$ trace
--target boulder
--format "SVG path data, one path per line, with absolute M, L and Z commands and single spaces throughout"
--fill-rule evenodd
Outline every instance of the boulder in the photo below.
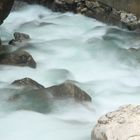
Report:
M 59 85 L 56 85 L 48 88 L 43 91 L 50 93 L 55 97 L 58 98 L 72 98 L 78 101 L 87 101 L 91 102 L 91 98 L 86 92 L 81 89 L 75 84 L 71 81 L 65 81 L 65 82 Z
M 12 85 L 16 85 L 17 86 L 29 88 L 35 89 L 39 89 L 46 88 L 44 86 L 38 83 L 30 78 L 22 78 L 24 79 L 15 80 L 12 84 Z
M 1 57 L 1 55 L 6 53 L 10 51 L 11 48 L 7 45 L 0 45 L 0 57 Z M 1 59 L 1 58 L 0 58 L 0 59 Z
M 71 81 L 66 81 L 63 83 L 59 85 L 52 86 L 47 88 L 45 88 L 36 82 L 30 79 L 25 79 L 27 78 L 23 79 L 17 81 L 17 80 L 12 83 L 12 84 L 16 84 L 18 86 L 22 85 L 26 88 L 25 89 L 30 86 L 30 90 L 28 93 L 28 91 L 23 93 L 23 94 L 18 95 L 18 98 L 21 98 L 21 96 L 30 96 L 30 94 L 36 95 L 36 94 L 46 99 L 46 100 L 51 99 L 61 99 L 70 98 L 75 100 L 76 101 L 84 102 L 83 101 L 91 102 L 91 98 L 86 92 L 81 89 Z M 16 96 L 11 99 L 17 99 L 17 96 Z M 36 89 L 33 88 L 35 87 Z
M 123 106 L 121 107 L 117 110 L 113 112 L 111 112 L 101 117 L 98 121 L 98 122 L 94 128 L 92 132 L 92 140 L 140 140 L 140 105 L 126 105 L 128 106 Z
M 36 68 L 36 63 L 32 56 L 28 53 L 29 52 L 18 50 L 20 51 L 16 51 L 9 53 L 5 53 L 0 55 L 0 64 L 8 65 L 23 66 L 28 66 L 32 68 Z
M 8 15 L 9 14 L 14 2 L 14 0 L 0 0 L 0 24 L 2 24 L 4 20 Z
M 17 32 L 15 32 L 14 35 L 15 41 L 22 42 L 23 41 L 30 40 L 30 36 L 28 34 Z
M 42 113 L 46 113 L 52 111 L 52 109 L 56 109 L 56 104 L 62 108 L 67 102 L 67 104 L 71 103 L 73 104 L 79 102 L 77 103 L 82 103 L 86 101 L 90 102 L 91 101 L 91 97 L 84 91 L 77 86 L 71 81 L 67 81 L 59 85 L 57 85 L 47 88 L 45 88 L 36 82 L 31 79 L 27 78 L 19 80 L 13 82 L 12 84 L 19 86 L 23 84 L 24 88 L 14 88 L 14 90 L 12 86 L 12 89 L 2 89 L 6 92 L 8 92 L 12 93 L 10 97 L 7 99 L 7 103 L 14 107 L 14 109 L 18 110 L 22 109 L 27 110 L 31 110 Z M 0 91 L 1 93 L 1 88 Z
M 16 46 L 16 44 L 20 44 L 20 43 L 24 42 L 24 43 L 30 40 L 30 36 L 28 34 L 17 32 L 15 32 L 14 35 L 14 39 L 13 39 L 9 41 L 9 45 L 13 45 Z

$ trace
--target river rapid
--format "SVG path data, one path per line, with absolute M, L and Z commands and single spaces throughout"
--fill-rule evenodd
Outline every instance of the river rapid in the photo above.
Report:
M 37 63 L 37 68 L 35 69 L 23 67 L 0 65 L 0 140 L 90 140 L 91 131 L 99 117 L 104 114 L 117 108 L 121 105 L 132 104 L 140 104 L 140 63 L 139 50 L 129 49 L 132 48 L 138 49 L 140 45 L 140 37 L 138 33 L 131 32 L 117 27 L 107 25 L 93 19 L 85 17 L 81 15 L 69 13 L 56 13 L 37 5 L 23 7 L 17 11 L 13 11 L 5 21 L 5 22 L 0 28 L 0 35 L 5 42 L 5 43 L 13 38 L 13 33 L 17 31 L 29 34 L 32 40 L 25 46 L 17 46 L 20 48 L 28 51 L 33 57 Z M 7 102 L 7 99 L 13 94 L 10 84 L 14 81 L 28 76 L 46 87 L 62 83 L 66 80 L 72 80 L 77 82 L 79 86 L 87 92 L 92 98 L 92 103 L 79 104 L 69 100 L 58 101 L 54 102 L 52 106 L 49 104 L 50 111 L 43 113 L 38 112 L 33 109 L 35 104 L 31 104 L 29 109 L 21 105 L 24 104 L 28 104 L 29 100 L 26 102 L 21 102 L 16 105 L 12 102 Z M 18 104 L 23 107 L 17 109 Z M 16 47 L 12 49 L 18 49 Z M 40 102 L 37 106 L 40 106 Z

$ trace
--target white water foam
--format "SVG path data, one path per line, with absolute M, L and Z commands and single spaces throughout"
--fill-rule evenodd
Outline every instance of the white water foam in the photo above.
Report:
M 1 88 L 15 80 L 20 78 L 29 77 L 44 85 L 46 87 L 61 83 L 66 80 L 74 80 L 79 82 L 79 86 L 85 90 L 92 98 L 92 104 L 80 105 L 58 105 L 59 107 L 53 112 L 45 115 L 30 111 L 15 111 L 4 114 L 2 112 L 5 110 L 10 110 L 8 104 L 5 105 L 6 96 L 11 94 L 3 92 L 1 100 L 0 108 L 2 116 L 0 120 L 0 139 L 3 140 L 46 140 L 90 140 L 90 136 L 91 130 L 99 116 L 117 108 L 118 106 L 131 103 L 138 104 L 140 103 L 140 66 L 134 54 L 127 50 L 127 48 L 133 47 L 137 48 L 140 44 L 140 40 L 138 35 L 134 33 L 119 29 L 116 27 L 108 26 L 97 21 L 80 15 L 75 15 L 71 13 L 67 13 L 63 14 L 59 13 L 55 13 L 41 6 L 33 5 L 35 6 L 28 6 L 23 8 L 19 11 L 12 12 L 0 28 L 2 39 L 11 39 L 14 32 L 17 31 L 26 33 L 30 35 L 32 39 L 29 44 L 31 44 L 25 48 L 33 56 L 37 63 L 37 68 L 33 69 L 25 67 L 4 66 L 0 66 L 0 82 Z

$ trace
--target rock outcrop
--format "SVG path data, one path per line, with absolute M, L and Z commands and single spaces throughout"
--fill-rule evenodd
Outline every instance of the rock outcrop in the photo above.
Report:
M 0 0 L 0 24 L 2 24 L 4 20 L 8 15 L 9 14 L 14 2 L 14 0 Z
M 119 109 L 113 112 L 111 112 L 107 114 L 99 119 L 97 124 L 93 130 L 92 133 L 92 140 L 140 140 L 140 105 L 128 105 L 126 106 L 120 107 Z
M 80 13 L 86 16 L 94 18 L 103 22 L 111 24 L 116 25 L 127 28 L 130 30 L 133 30 L 140 29 L 140 19 L 136 16 L 134 14 L 130 13 L 131 11 L 133 12 L 134 10 L 130 10 L 130 12 L 127 11 L 129 10 L 123 11 L 121 6 L 116 8 L 112 3 L 111 7 L 107 2 L 106 3 L 101 0 L 23 0 L 29 3 L 36 3 L 41 4 L 50 8 L 54 11 L 61 12 L 65 12 L 70 11 L 76 13 Z M 130 9 L 129 6 L 130 6 L 126 1 L 126 4 L 122 6 L 125 7 L 124 9 Z M 135 6 L 136 4 L 137 6 L 136 2 L 133 2 Z M 110 0 L 114 2 L 116 0 Z M 127 0 L 123 0 L 125 1 Z

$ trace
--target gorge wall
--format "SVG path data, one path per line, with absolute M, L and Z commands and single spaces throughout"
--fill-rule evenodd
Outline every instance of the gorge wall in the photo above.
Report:
M 110 6 L 111 7 L 115 8 L 119 10 L 124 10 L 124 11 L 132 13 L 138 16 L 139 18 L 140 16 L 140 0 L 98 0 L 98 1 Z
M 9 14 L 14 2 L 14 0 L 0 0 L 0 24 L 2 24 L 4 20 L 8 15 Z

